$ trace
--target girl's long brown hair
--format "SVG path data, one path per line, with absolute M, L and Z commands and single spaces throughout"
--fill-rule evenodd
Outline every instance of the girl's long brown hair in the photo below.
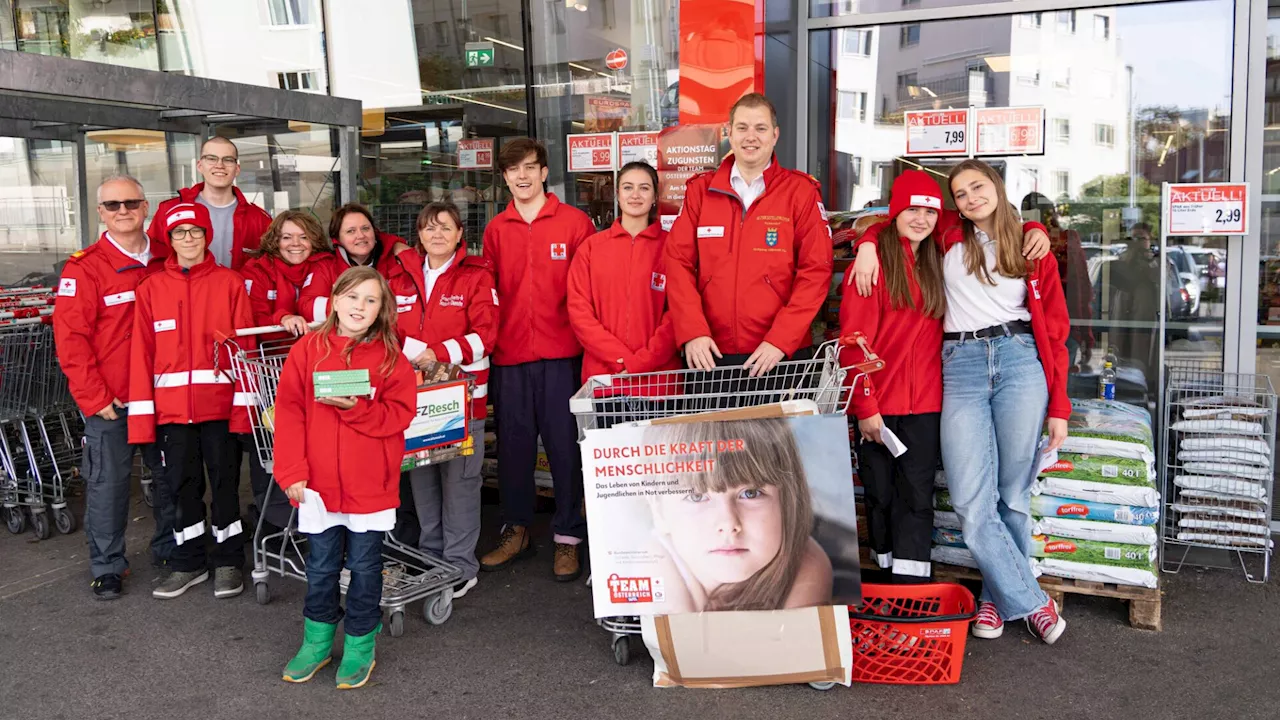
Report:
M 329 337 L 338 327 L 336 304 L 339 297 L 365 281 L 376 280 L 379 285 L 382 302 L 375 320 L 362 337 L 352 338 L 343 351 L 343 360 L 349 367 L 352 354 L 357 343 L 368 342 L 381 342 L 385 351 L 385 357 L 378 370 L 384 378 L 389 376 L 400 353 L 400 346 L 396 334 L 396 305 L 394 296 L 385 279 L 373 267 L 361 266 L 347 269 L 336 281 L 330 299 L 328 317 L 315 333 L 317 340 L 324 348 L 325 352 L 317 361 L 317 365 L 327 358 L 332 349 Z
M 908 268 L 900 234 L 893 220 L 878 233 L 877 249 L 891 305 L 895 310 L 907 307 L 920 310 L 927 316 L 940 320 L 945 314 L 945 300 L 942 253 L 931 235 L 922 240 L 915 252 L 915 268 Z M 922 294 L 923 308 L 916 308 L 910 289 L 909 273 L 914 273 Z
M 1022 256 L 1022 230 L 1020 221 L 1008 199 L 1004 182 L 992 167 L 982 161 L 970 159 L 957 164 L 950 172 L 948 185 L 954 195 L 954 182 L 958 175 L 970 169 L 982 173 L 996 189 L 997 199 L 993 220 L 993 240 L 996 246 L 996 269 L 999 275 L 1009 278 L 1026 278 L 1033 269 L 1030 262 Z M 974 223 L 961 213 L 965 262 L 968 273 L 979 278 L 983 282 L 993 285 L 994 281 L 986 267 L 984 251 L 976 236 Z
M 701 452 L 670 456 L 672 460 L 689 461 L 715 459 L 714 471 L 681 476 L 681 484 L 694 493 L 723 492 L 740 487 L 756 488 L 771 487 L 778 492 L 782 516 L 782 543 L 777 555 L 763 568 L 742 582 L 718 587 L 709 594 L 706 610 L 775 610 L 783 608 L 801 566 L 812 531 L 813 514 L 809 488 L 795 437 L 786 419 L 762 419 L 746 421 L 698 422 L 655 425 L 645 430 L 645 444 L 704 443 L 703 447 L 717 448 L 719 441 L 744 440 L 745 450 L 725 453 Z

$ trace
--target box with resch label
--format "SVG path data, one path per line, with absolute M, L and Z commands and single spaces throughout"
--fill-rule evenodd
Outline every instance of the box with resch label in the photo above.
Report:
M 358 370 L 313 372 L 314 398 L 332 397 L 366 397 L 372 395 L 372 391 L 367 368 Z

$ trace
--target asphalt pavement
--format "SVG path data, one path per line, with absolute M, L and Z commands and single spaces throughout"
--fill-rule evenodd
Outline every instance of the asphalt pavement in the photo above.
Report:
M 615 665 L 607 637 L 592 621 L 589 589 L 582 583 L 552 582 L 550 537 L 541 515 L 539 554 L 505 571 L 484 575 L 443 626 L 428 626 L 417 607 L 408 614 L 404 637 L 379 639 L 377 668 L 365 689 L 337 692 L 331 665 L 305 686 L 282 683 L 279 673 L 300 642 L 303 583 L 275 578 L 271 604 L 258 606 L 251 588 L 233 600 L 214 600 L 211 581 L 171 601 L 154 600 L 146 546 L 152 527 L 149 509 L 138 498 L 133 505 L 128 549 L 133 568 L 122 600 L 98 603 L 91 596 L 84 540 L 80 533 L 39 542 L 0 530 L 0 720 L 294 718 L 484 718 L 608 719 L 645 718 L 754 718 L 1067 719 L 1280 718 L 1280 618 L 1276 585 L 1248 585 L 1238 572 L 1188 570 L 1164 577 L 1164 632 L 1151 633 L 1128 628 L 1126 606 L 1117 600 L 1068 596 L 1066 636 L 1054 647 L 1045 646 L 1014 624 L 996 641 L 969 640 L 961 683 L 937 687 L 856 685 L 821 692 L 802 686 L 725 690 L 653 689 L 652 663 L 642 649 L 627 668 Z M 482 550 L 495 540 L 494 508 L 486 505 Z

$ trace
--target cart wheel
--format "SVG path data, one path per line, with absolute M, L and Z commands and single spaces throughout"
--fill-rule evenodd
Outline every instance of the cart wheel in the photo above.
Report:
M 615 638 L 612 645 L 614 660 L 620 666 L 627 666 L 631 661 L 631 641 L 630 637 L 625 635 Z
M 20 534 L 24 532 L 26 528 L 26 518 L 22 509 L 18 507 L 4 509 L 6 526 L 10 533 L 15 534 Z
M 147 482 L 142 484 L 143 495 L 145 504 L 149 507 L 154 507 L 154 501 L 153 482 Z
M 389 630 L 391 637 L 397 638 L 402 636 L 404 631 L 404 615 L 403 611 L 397 611 L 390 616 Z
M 76 517 L 65 507 L 54 509 L 54 519 L 58 532 L 65 535 L 71 534 L 76 530 L 77 526 Z
M 52 529 L 46 511 L 31 512 L 31 523 L 33 531 L 39 540 L 48 540 L 52 535 Z
M 452 612 L 452 595 L 451 590 L 447 593 L 442 592 L 433 596 L 424 602 L 424 618 L 429 624 L 437 626 L 442 624 L 448 620 Z
M 821 691 L 827 691 L 833 688 L 837 683 L 833 681 L 827 681 L 825 682 L 812 682 L 808 683 L 811 688 Z
M 265 605 L 269 603 L 271 599 L 271 595 L 269 585 L 265 582 L 260 582 L 255 584 L 255 592 L 257 603 L 261 605 Z

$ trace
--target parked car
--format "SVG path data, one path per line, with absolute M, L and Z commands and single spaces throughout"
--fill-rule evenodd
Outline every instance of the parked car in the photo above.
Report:
M 1201 291 L 1201 270 L 1193 254 L 1187 246 L 1172 246 L 1167 249 L 1167 254 L 1170 261 L 1174 266 L 1180 281 L 1187 290 L 1190 303 L 1190 315 L 1196 318 L 1199 314 Z
M 1170 259 L 1166 264 L 1166 309 L 1168 313 L 1167 320 L 1174 322 L 1184 322 L 1193 318 L 1191 310 L 1191 295 L 1180 277 L 1174 262 Z M 1119 261 L 1121 257 L 1110 255 L 1100 255 L 1088 260 L 1088 271 L 1094 294 L 1094 319 L 1100 319 L 1102 303 L 1097 301 L 1103 294 L 1102 282 L 1103 268 L 1106 264 Z M 1142 289 L 1125 289 L 1130 292 L 1142 292 Z M 1148 292 L 1157 292 L 1157 288 L 1151 288 Z

